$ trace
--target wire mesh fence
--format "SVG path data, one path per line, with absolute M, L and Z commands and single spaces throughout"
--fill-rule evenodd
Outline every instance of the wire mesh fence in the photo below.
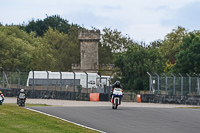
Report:
M 110 76 L 100 76 L 96 73 L 78 72 L 61 72 L 41 71 L 36 71 L 22 72 L 18 70 L 15 72 L 7 72 L 3 70 L 0 73 L 0 88 L 4 89 L 9 88 L 7 89 L 12 88 L 20 89 L 22 88 L 26 90 L 40 90 L 55 91 L 59 91 L 80 92 L 84 93 L 103 92 L 108 92 L 108 91 L 110 84 L 109 85 L 110 80 Z
M 164 76 L 158 75 L 156 72 L 155 75 L 150 75 L 152 74 L 148 73 L 149 77 L 149 88 L 150 94 L 156 94 L 173 95 L 181 96 L 188 95 L 194 96 L 196 95 L 200 95 L 200 87 L 199 82 L 200 84 L 200 79 L 198 75 L 195 77 L 191 77 L 190 75 L 186 74 L 188 76 L 183 76 L 179 73 L 178 75 L 180 76 L 174 76 L 172 73 L 169 77 L 169 74 L 168 76 L 163 73 Z

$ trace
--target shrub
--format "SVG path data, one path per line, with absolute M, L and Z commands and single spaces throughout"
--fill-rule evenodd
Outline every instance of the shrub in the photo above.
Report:
M 80 85 L 77 85 L 78 92 L 81 93 L 82 87 L 82 85 L 78 84 Z

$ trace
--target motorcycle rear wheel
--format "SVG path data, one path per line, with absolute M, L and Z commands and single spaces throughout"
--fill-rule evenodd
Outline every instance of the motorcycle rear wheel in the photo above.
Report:
M 115 104 L 114 108 L 117 109 L 118 105 L 118 99 L 115 99 Z

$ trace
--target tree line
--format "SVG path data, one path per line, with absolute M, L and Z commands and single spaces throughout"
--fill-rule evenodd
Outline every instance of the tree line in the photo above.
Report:
M 99 44 L 99 64 L 114 64 L 115 68 L 108 71 L 99 70 L 104 74 L 114 75 L 113 82 L 119 79 L 126 90 L 148 90 L 148 78 L 147 72 L 154 73 L 187 73 L 191 74 L 196 73 L 200 73 L 200 32 L 196 30 L 189 33 L 184 27 L 178 26 L 165 36 L 164 40 L 158 40 L 154 41 L 149 44 L 145 44 L 145 42 L 137 42 L 128 36 L 124 35 L 116 29 L 104 28 Z M 71 64 L 76 63 L 80 63 L 80 44 L 78 38 L 78 31 L 85 28 L 75 24 L 70 24 L 67 20 L 62 18 L 58 15 L 54 15 L 52 16 L 48 16 L 43 20 L 31 20 L 28 24 L 14 25 L 5 25 L 0 24 L 0 66 L 4 68 L 7 71 L 16 71 L 16 68 L 22 71 L 30 71 L 30 69 L 36 70 L 63 71 L 71 71 Z

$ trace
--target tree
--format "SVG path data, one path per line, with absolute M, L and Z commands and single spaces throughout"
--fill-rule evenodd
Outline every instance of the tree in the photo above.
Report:
M 32 53 L 32 60 L 30 64 L 30 67 L 34 70 L 43 70 L 41 71 L 48 70 L 53 70 L 55 63 L 56 60 L 53 54 L 53 52 L 54 50 L 50 48 L 50 47 L 47 43 L 43 43 L 42 38 L 38 39 L 39 43 L 38 47 L 36 47 Z
M 54 30 L 50 27 L 48 31 L 45 33 L 43 39 L 42 36 L 39 40 L 40 44 L 38 47 L 37 46 L 34 53 L 33 54 L 33 59 L 31 63 L 32 68 L 33 68 L 36 70 L 45 70 L 45 69 L 53 71 L 59 71 L 57 70 L 66 71 L 70 71 L 71 69 L 71 64 L 75 62 L 79 59 L 80 55 L 79 53 L 80 49 L 78 39 L 78 35 L 77 27 L 71 27 L 74 29 L 70 29 L 70 34 L 67 34 L 61 33 L 57 30 Z
M 182 42 L 182 43 L 179 48 L 180 50 L 180 51 L 176 56 L 177 60 L 175 64 L 172 68 L 172 71 L 176 73 L 200 73 L 200 40 L 200 34 L 198 33 L 195 34 L 195 33 L 190 32 L 189 36 L 185 37 Z
M 182 42 L 183 36 L 184 38 L 187 34 L 187 32 L 185 28 L 178 26 L 177 29 L 173 29 L 172 32 L 166 35 L 164 40 L 163 43 L 164 44 L 159 47 L 160 54 L 161 52 L 169 65 L 169 63 L 174 64 L 176 60 L 175 54 L 179 53 L 179 47 Z
M 12 71 L 16 71 L 16 67 L 17 68 L 24 71 L 29 69 L 29 64 L 31 61 L 31 52 L 34 48 L 35 43 L 34 39 L 36 38 L 33 38 L 28 34 L 25 32 L 21 30 L 16 26 L 0 26 L 0 66 L 4 67 L 7 70 Z
M 56 29 L 61 32 L 68 34 L 70 27 L 70 25 L 67 20 L 63 19 L 58 15 L 51 15 L 53 16 L 48 16 L 43 20 L 39 20 L 39 19 L 35 21 L 34 20 L 30 21 L 28 25 L 27 26 L 23 25 L 20 26 L 20 28 L 25 30 L 28 33 L 32 32 L 30 31 L 34 31 L 36 32 L 38 36 L 43 36 L 46 31 L 47 31 L 49 27 L 53 28 L 54 30 Z
M 113 64 L 113 59 L 114 59 L 113 55 L 117 53 L 120 53 L 127 50 L 127 46 L 132 45 L 135 43 L 127 36 L 123 36 L 120 31 L 119 33 L 116 29 L 114 30 L 109 29 L 111 28 L 106 28 L 104 29 L 103 30 L 102 39 L 100 40 L 99 47 L 99 63 L 102 64 Z
M 105 45 L 101 45 L 101 43 L 99 43 L 98 49 L 99 53 L 98 51 L 99 55 L 99 63 L 102 64 L 113 64 L 113 53 L 110 51 L 112 51 L 110 47 Z
M 163 71 L 163 58 L 158 51 L 158 49 L 156 48 L 148 47 L 144 47 L 139 45 L 137 46 L 129 46 L 127 50 L 128 51 L 122 52 L 124 53 L 118 54 L 115 58 L 115 67 L 116 65 L 119 69 L 121 73 L 121 82 L 125 89 L 130 90 L 146 90 L 148 87 L 148 79 L 147 72 L 154 73 L 154 72 L 158 72 L 158 73 Z
M 163 41 L 161 40 L 157 40 L 152 42 L 151 41 L 149 48 L 158 48 L 163 45 Z

